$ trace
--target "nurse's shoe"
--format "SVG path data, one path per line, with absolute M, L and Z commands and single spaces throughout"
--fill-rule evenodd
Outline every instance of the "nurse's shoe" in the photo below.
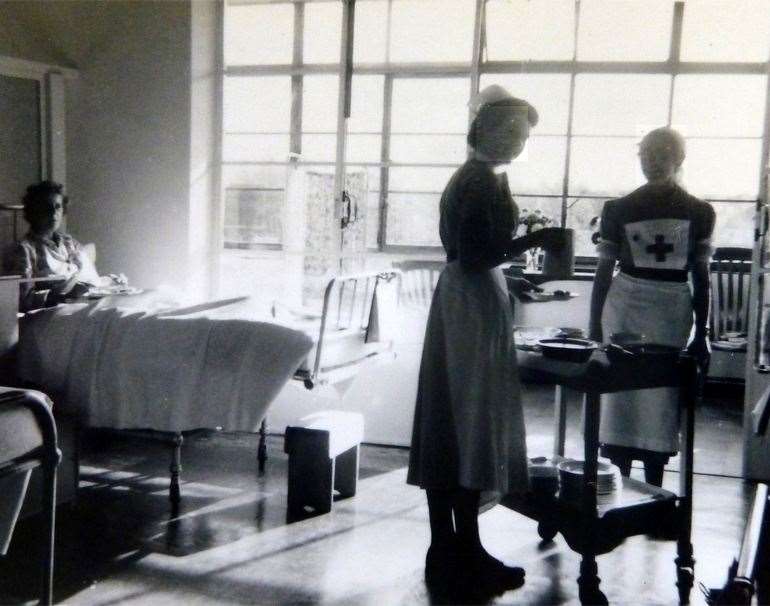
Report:
M 523 568 L 507 566 L 501 561 L 495 558 L 481 547 L 474 550 L 473 559 L 475 560 L 474 566 L 479 572 L 479 578 L 493 590 L 504 591 L 516 589 L 524 585 L 525 579 L 525 572 Z
M 431 545 L 428 550 L 426 555 L 425 572 L 425 582 L 429 587 L 438 588 L 451 588 L 455 583 L 462 572 L 463 572 L 464 564 L 461 559 L 460 554 L 454 545 L 450 545 L 443 547 L 438 547 Z

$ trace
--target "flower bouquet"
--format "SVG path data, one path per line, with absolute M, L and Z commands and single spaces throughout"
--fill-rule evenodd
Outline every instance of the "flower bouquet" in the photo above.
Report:
M 544 214 L 540 209 L 530 210 L 523 208 L 520 212 L 518 225 L 525 227 L 525 234 L 529 234 L 534 231 L 541 229 L 553 223 L 552 219 Z

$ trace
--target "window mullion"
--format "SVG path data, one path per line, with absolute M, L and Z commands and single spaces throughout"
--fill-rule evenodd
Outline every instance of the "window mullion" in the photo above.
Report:
M 389 191 L 390 156 L 392 113 L 393 85 L 393 76 L 389 74 L 384 77 L 382 130 L 381 143 L 381 161 L 383 165 L 380 171 L 379 221 L 377 242 L 379 250 L 383 250 L 387 243 L 388 189 Z
M 566 228 L 567 222 L 567 202 L 569 195 L 569 183 L 572 142 L 572 133 L 574 117 L 576 73 L 576 66 L 578 50 L 579 25 L 580 21 L 580 0 L 575 0 L 575 9 L 573 58 L 572 67 L 570 71 L 570 86 L 568 104 L 567 123 L 566 144 L 562 194 L 561 215 L 561 226 Z
M 680 71 L 681 48 L 684 13 L 684 2 L 677 1 L 674 6 L 669 60 L 671 79 L 667 124 L 668 126 L 672 126 L 674 97 L 676 81 L 676 77 Z
M 291 77 L 292 85 L 292 93 L 290 123 L 290 152 L 299 156 L 302 152 L 302 118 L 303 96 L 303 75 L 294 73 Z M 304 3 L 295 3 L 294 8 L 294 34 L 292 67 L 297 68 L 303 64 L 304 31 Z

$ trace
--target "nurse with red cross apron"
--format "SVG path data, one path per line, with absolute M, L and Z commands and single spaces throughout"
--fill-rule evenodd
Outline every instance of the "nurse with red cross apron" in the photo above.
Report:
M 644 335 L 645 341 L 684 348 L 693 334 L 688 349 L 702 360 L 708 357 L 707 322 L 709 303 L 709 265 L 715 214 L 711 205 L 690 195 L 677 184 L 676 178 L 685 156 L 684 138 L 672 128 L 658 128 L 649 133 L 641 140 L 639 153 L 643 172 L 648 182 L 625 197 L 609 201 L 604 205 L 601 221 L 601 239 L 597 247 L 599 260 L 592 294 L 590 327 L 591 339 L 608 341 L 616 332 Z M 632 460 L 644 461 L 646 482 L 661 486 L 664 466 L 679 449 L 679 425 L 677 388 L 655 388 L 609 394 L 603 398 L 600 435 L 602 454 L 620 467 L 623 474 L 629 476 Z M 620 271 L 613 277 L 617 263 Z

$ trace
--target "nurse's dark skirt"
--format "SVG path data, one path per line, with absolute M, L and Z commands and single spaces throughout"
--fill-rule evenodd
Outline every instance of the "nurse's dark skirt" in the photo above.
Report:
M 513 335 L 513 315 L 503 274 L 499 268 L 479 273 L 464 272 L 458 262 L 451 262 L 442 273 L 434 293 L 427 325 L 420 371 L 407 482 L 424 488 L 451 489 L 459 487 L 503 493 L 527 491 L 528 484 L 525 432 Z

